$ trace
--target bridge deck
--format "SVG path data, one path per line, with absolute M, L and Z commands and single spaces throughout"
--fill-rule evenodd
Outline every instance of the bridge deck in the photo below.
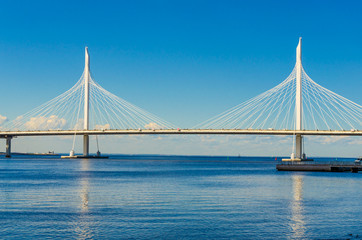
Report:
M 118 130 L 58 130 L 36 131 L 0 131 L 0 138 L 5 138 L 8 136 L 16 137 L 19 136 L 46 136 L 69 135 L 138 135 L 146 135 L 150 134 L 171 135 L 175 135 L 179 134 L 184 135 L 204 135 L 202 134 L 227 135 L 227 134 L 234 135 L 242 134 L 251 135 L 295 135 L 297 134 L 306 135 L 347 136 L 362 136 L 362 130 L 352 130 L 348 131 L 340 130 L 272 130 L 242 129 L 165 129 L 159 130 L 157 129 L 153 130 L 145 129 L 137 130 L 133 129 L 125 130 Z

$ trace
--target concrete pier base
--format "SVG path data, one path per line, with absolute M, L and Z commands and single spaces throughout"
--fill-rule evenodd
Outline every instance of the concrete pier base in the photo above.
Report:
M 72 156 L 61 156 L 62 159 L 79 159 L 77 158 L 86 159 L 95 159 L 93 158 L 102 159 L 108 159 L 109 157 L 110 156 L 105 156 L 89 155 L 85 156 L 81 155 L 76 155 Z
M 313 159 L 301 158 L 291 158 L 289 159 L 282 159 L 283 162 L 309 162 L 314 161 Z
M 83 156 L 89 156 L 89 135 L 84 135 L 83 140 Z
M 303 155 L 303 143 L 302 145 L 303 140 L 303 136 L 301 134 L 297 134 L 296 137 L 296 156 L 294 156 L 298 159 L 302 159 L 304 158 Z
M 302 171 L 323 172 L 344 172 L 348 171 L 350 172 L 357 173 L 362 170 L 362 165 L 357 165 L 352 163 L 328 164 L 307 164 L 309 163 L 295 164 L 292 163 L 288 164 L 277 164 L 276 169 L 279 171 Z
M 5 157 L 10 158 L 11 156 L 11 141 L 12 137 L 10 136 L 8 137 L 6 137 L 6 146 Z

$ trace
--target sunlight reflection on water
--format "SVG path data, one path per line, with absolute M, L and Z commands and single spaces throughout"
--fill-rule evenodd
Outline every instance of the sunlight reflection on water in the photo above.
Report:
M 93 236 L 91 226 L 90 226 L 92 222 L 91 216 L 89 214 L 89 210 L 88 206 L 89 200 L 89 176 L 86 174 L 89 170 L 89 159 L 81 159 L 80 163 L 81 167 L 80 169 L 82 173 L 80 177 L 79 184 L 80 184 L 79 193 L 81 201 L 80 204 L 80 210 L 81 214 L 78 215 L 78 219 L 74 221 L 76 225 L 75 231 L 78 235 L 78 239 L 93 239 Z
M 293 234 L 291 239 L 305 239 L 305 228 L 303 202 L 303 175 L 293 175 L 292 179 L 293 181 L 293 198 L 291 202 L 291 219 L 292 221 L 290 222 Z

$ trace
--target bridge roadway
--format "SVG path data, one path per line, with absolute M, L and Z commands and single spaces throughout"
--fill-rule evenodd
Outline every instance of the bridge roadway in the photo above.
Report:
M 27 136 L 52 136 L 77 135 L 153 135 L 158 135 L 156 134 L 165 135 L 175 135 L 179 134 L 184 135 L 237 135 L 241 134 L 250 135 L 298 135 L 296 134 L 305 135 L 314 135 L 337 136 L 362 136 L 362 130 L 278 130 L 270 129 L 266 130 L 250 129 L 160 129 L 154 129 L 156 130 L 148 129 L 135 129 L 119 130 L 114 129 L 110 130 L 68 130 L 24 131 L 0 131 L 0 138 L 14 137 Z

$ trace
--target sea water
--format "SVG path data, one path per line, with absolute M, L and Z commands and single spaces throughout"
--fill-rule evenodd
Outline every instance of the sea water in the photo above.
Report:
M 362 238 L 362 173 L 278 172 L 275 168 L 277 161 L 273 158 L 251 157 L 139 156 L 113 155 L 108 159 L 61 159 L 55 156 L 15 156 L 10 159 L 0 158 L 0 239 L 43 239 L 47 238 L 70 239 L 355 239 Z

